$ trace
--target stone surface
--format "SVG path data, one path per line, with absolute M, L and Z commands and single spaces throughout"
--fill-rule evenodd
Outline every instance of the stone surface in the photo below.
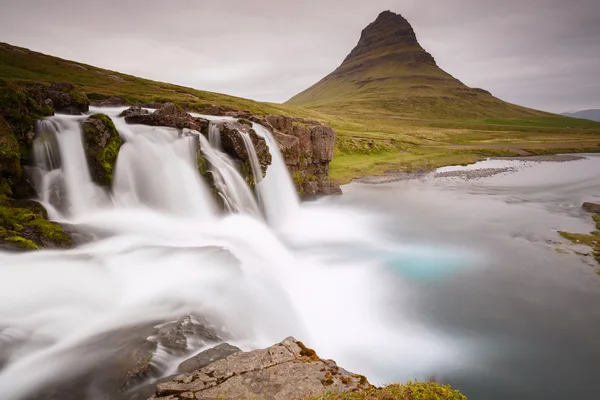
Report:
M 155 394 L 151 399 L 156 400 L 197 399 L 213 399 L 217 398 L 232 399 L 290 399 L 321 394 L 327 391 L 337 391 L 344 392 L 361 390 L 371 386 L 365 378 L 338 367 L 334 361 L 320 359 L 315 352 L 293 338 L 287 338 L 282 342 L 268 348 L 249 352 L 238 352 L 194 372 L 174 377 L 172 381 L 159 384 Z
M 584 204 L 583 202 L 582 208 L 587 211 L 593 213 L 600 214 L 600 202 L 585 202 Z
M 183 373 L 189 373 L 204 367 L 216 361 L 224 358 L 230 355 L 241 351 L 240 349 L 227 343 L 224 343 L 204 351 L 203 351 L 180 364 L 178 368 L 178 372 Z
M 173 103 L 166 103 L 151 114 L 146 114 L 142 113 L 138 114 L 133 114 L 125 117 L 125 121 L 130 124 L 141 124 L 153 126 L 161 126 L 179 129 L 190 129 L 205 133 L 208 127 L 208 121 L 201 118 L 195 118 Z
M 263 119 L 257 118 L 257 122 L 261 123 L 271 129 L 275 138 L 278 142 L 286 164 L 298 191 L 305 199 L 321 195 L 341 194 L 340 187 L 329 179 L 329 165 L 332 159 L 336 138 L 336 134 L 333 129 L 316 121 L 281 116 L 269 115 Z

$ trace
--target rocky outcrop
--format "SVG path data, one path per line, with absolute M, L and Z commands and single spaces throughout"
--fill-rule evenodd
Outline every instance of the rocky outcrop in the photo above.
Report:
M 180 107 L 172 103 L 166 103 L 151 114 L 135 113 L 125 117 L 125 121 L 130 124 L 141 124 L 153 126 L 161 126 L 179 129 L 190 129 L 205 133 L 208 127 L 208 121 L 201 118 L 196 118 L 187 113 Z
M 282 342 L 266 349 L 244 352 L 238 352 L 191 373 L 178 375 L 168 382 L 159 383 L 156 388 L 156 394 L 150 398 L 154 400 L 203 399 L 225 398 L 230 399 L 246 399 L 250 398 L 284 400 L 322 394 L 328 391 L 343 392 L 358 391 L 372 387 L 365 377 L 351 373 L 337 366 L 334 361 L 321 359 L 315 352 L 293 338 L 287 338 Z
M 326 195 L 341 194 L 340 187 L 329 179 L 329 165 L 333 157 L 336 135 L 333 129 L 316 121 L 281 116 L 269 115 L 261 122 L 271 129 L 280 146 L 281 151 L 299 194 L 306 198 L 322 194 Z
M 97 183 L 104 186 L 110 186 L 112 182 L 114 165 L 115 165 L 119 150 L 123 142 L 110 118 L 103 114 L 94 114 L 85 120 L 82 126 L 85 151 L 92 179 Z
M 237 121 L 222 121 L 216 124 L 221 134 L 221 142 L 223 151 L 234 159 L 240 162 L 240 168 L 247 181 L 249 178 L 253 181 L 250 155 L 243 139 L 243 135 L 249 137 L 253 145 L 261 167 L 263 178 L 265 175 L 268 167 L 272 161 L 272 157 L 265 139 L 257 135 L 256 131 L 252 127 L 252 122 L 241 119 Z M 252 185 L 257 182 L 249 182 Z
M 74 115 L 80 115 L 90 110 L 89 109 L 90 102 L 85 93 L 79 88 L 69 83 L 52 83 L 47 90 L 47 96 L 52 102 L 52 104 L 56 112 Z
M 185 361 L 178 366 L 178 373 L 190 373 L 200 369 L 212 363 L 236 353 L 241 352 L 239 348 L 226 343 L 224 343 L 204 351 Z
M 54 113 L 53 103 L 48 97 L 48 87 L 38 84 L 20 84 L 0 79 L 0 248 L 12 250 L 30 250 L 42 248 L 70 247 L 72 243 L 70 236 L 58 224 L 48 221 L 46 210 L 36 202 L 22 200 L 35 197 L 35 191 L 23 171 L 23 165 L 31 164 L 31 150 L 35 134 L 35 125 L 37 120 Z

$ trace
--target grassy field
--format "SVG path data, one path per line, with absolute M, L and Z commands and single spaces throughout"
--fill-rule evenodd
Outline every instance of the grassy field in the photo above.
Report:
M 243 110 L 262 115 L 277 114 L 318 120 L 335 128 L 338 136 L 334 160 L 331 165 L 331 176 L 340 183 L 346 183 L 358 176 L 383 174 L 389 171 L 407 171 L 424 170 L 446 165 L 471 163 L 488 156 L 600 151 L 600 123 L 554 115 L 533 110 L 517 113 L 518 117 L 492 118 L 476 111 L 481 105 L 473 106 L 473 115 L 460 118 L 445 118 L 441 108 L 434 119 L 426 110 L 417 115 L 408 111 L 418 109 L 421 100 L 407 103 L 401 115 L 391 115 L 389 103 L 368 110 L 357 108 L 344 109 L 337 106 L 332 109 L 320 110 L 285 104 L 263 103 L 237 97 L 204 91 L 148 80 L 46 55 L 0 43 L 0 78 L 22 81 L 46 83 L 60 81 L 70 82 L 81 86 L 91 99 L 102 99 L 111 96 L 122 96 L 132 103 L 173 101 L 191 110 L 197 110 L 210 105 Z

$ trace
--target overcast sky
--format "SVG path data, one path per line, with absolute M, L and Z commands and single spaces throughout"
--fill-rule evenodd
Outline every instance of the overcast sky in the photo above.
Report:
M 389 10 L 402 14 L 413 25 L 422 46 L 433 55 L 442 68 L 470 86 L 485 88 L 504 100 L 531 107 L 558 112 L 600 107 L 600 0 L 258 0 L 56 0 L 0 0 L 0 40 L 41 52 L 151 79 L 266 101 L 282 102 L 311 85 L 336 68 L 355 45 L 362 29 L 382 11 Z

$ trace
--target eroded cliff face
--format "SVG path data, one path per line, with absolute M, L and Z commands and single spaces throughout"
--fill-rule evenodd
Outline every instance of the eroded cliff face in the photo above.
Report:
M 320 195 L 342 194 L 340 187 L 329 179 L 329 165 L 333 158 L 334 148 L 336 140 L 336 132 L 331 128 L 317 121 L 274 115 L 270 115 L 264 118 L 257 118 L 256 121 L 264 125 L 271 130 L 279 145 L 286 164 L 299 194 L 306 199 Z

